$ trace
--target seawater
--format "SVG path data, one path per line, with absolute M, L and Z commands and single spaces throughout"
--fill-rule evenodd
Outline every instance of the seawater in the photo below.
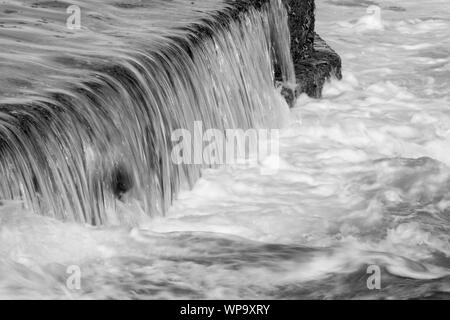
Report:
M 323 99 L 317 100 L 302 96 L 290 113 L 281 134 L 279 162 L 281 166 L 276 175 L 260 175 L 261 167 L 272 168 L 271 158 L 256 165 L 231 166 L 205 170 L 193 189 L 181 192 L 166 216 L 149 219 L 137 227 L 92 227 L 63 222 L 29 213 L 19 202 L 4 201 L 0 209 L 0 298 L 67 298 L 82 299 L 105 298 L 248 298 L 327 299 L 340 298 L 363 299 L 392 298 L 450 298 L 450 195 L 450 3 L 446 1 L 381 1 L 317 1 L 317 31 L 343 58 L 343 81 L 332 80 L 325 86 Z M 79 265 L 82 277 L 80 290 L 67 289 L 67 266 Z M 374 265 L 381 269 L 381 290 L 369 290 L 367 268 Z M 129 204 L 117 209 L 126 214 L 136 214 L 140 209 Z

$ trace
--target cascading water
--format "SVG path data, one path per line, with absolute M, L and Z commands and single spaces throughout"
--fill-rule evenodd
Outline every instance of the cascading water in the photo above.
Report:
M 27 82 L 29 74 L 38 68 L 57 73 L 51 80 L 59 85 L 44 88 L 44 94 L 34 91 L 27 93 L 28 102 L 18 102 L 16 96 L 0 102 L 0 199 L 26 199 L 30 207 L 40 214 L 60 219 L 95 224 L 115 224 L 124 222 L 114 209 L 116 198 L 128 191 L 131 199 L 138 200 L 145 214 L 156 215 L 166 212 L 182 184 L 192 185 L 200 175 L 200 166 L 189 165 L 177 166 L 171 162 L 170 155 L 172 148 L 171 133 L 176 129 L 183 128 L 193 130 L 194 121 L 201 121 L 205 129 L 212 128 L 221 129 L 277 126 L 281 122 L 283 103 L 274 88 L 274 63 L 281 71 L 284 82 L 296 83 L 291 57 L 287 13 L 280 0 L 265 2 L 259 10 L 250 7 L 235 18 L 233 8 L 222 8 L 221 13 L 211 10 L 210 15 L 190 25 L 182 32 L 168 30 L 158 38 L 153 36 L 145 43 L 126 48 L 120 47 L 107 55 L 103 47 L 101 53 L 94 53 L 95 47 L 82 52 L 82 48 L 62 49 L 40 44 L 32 55 L 36 61 L 29 62 L 31 71 L 26 75 L 16 70 L 15 82 Z M 18 46 L 8 40 L 20 37 L 12 32 L 6 34 L 4 45 Z M 44 61 L 40 61 L 45 52 L 52 49 L 59 53 Z M 2 56 L 17 65 L 22 62 L 8 52 Z M 91 29 L 96 28 L 108 36 L 100 40 L 111 42 L 110 32 L 95 25 Z M 178 1 L 178 5 L 187 5 L 185 1 Z M 62 71 L 62 65 L 71 67 Z
M 448 0 L 317 0 L 316 30 L 343 59 L 343 80 L 326 82 L 321 101 L 302 95 L 288 114 L 289 125 L 280 130 L 279 169 L 274 175 L 260 175 L 260 168 L 271 167 L 271 161 L 204 169 L 192 190 L 181 188 L 165 216 L 156 216 L 135 226 L 88 226 L 36 214 L 22 207 L 20 201 L 0 201 L 0 298 L 151 299 L 304 299 L 379 299 L 450 298 L 450 154 L 450 4 Z M 11 142 L 1 150 L 10 156 L 1 162 L 9 179 L 29 180 L 22 188 L 35 188 L 43 177 L 30 178 L 40 165 L 43 176 L 55 173 L 54 180 L 66 173 L 71 182 L 65 183 L 62 195 L 77 194 L 78 183 L 91 189 L 79 206 L 111 206 L 96 200 L 102 189 L 89 175 L 107 174 L 96 170 L 123 165 L 124 176 L 137 157 L 153 176 L 170 174 L 168 181 L 196 179 L 198 170 L 181 168 L 179 172 L 160 162 L 152 146 L 143 154 L 125 153 L 139 144 L 157 142 L 164 148 L 169 125 L 175 128 L 184 124 L 175 118 L 209 121 L 233 120 L 235 126 L 269 126 L 264 116 L 281 107 L 273 90 L 272 75 L 261 70 L 271 70 L 267 33 L 250 26 L 271 24 L 269 16 L 256 17 L 249 10 L 239 24 L 216 24 L 204 43 L 186 35 L 198 32 L 216 11 L 216 21 L 228 21 L 222 13 L 226 6 L 214 0 L 195 0 L 195 11 L 188 1 L 128 1 L 124 3 L 90 0 L 82 31 L 67 34 L 53 18 L 55 1 L 44 1 L 46 7 L 23 7 L 17 17 L 0 13 L 0 82 L 2 139 Z M 124 194 L 108 224 L 141 212 Z M 98 136 L 103 129 L 130 121 L 141 124 L 147 119 L 156 125 L 153 132 L 144 127 L 112 129 Z M 66 284 L 71 266 L 81 270 L 81 287 L 71 290 Z M 58 92 L 25 107 L 39 89 L 60 88 Z M 256 109 L 214 109 L 214 103 L 230 104 L 237 100 L 238 106 L 252 106 Z M 12 180 L 13 190 L 2 181 L 2 194 L 19 194 L 22 187 Z M 379 289 L 368 286 L 369 278 L 378 267 L 381 278 Z M 152 93 L 153 118 L 145 118 L 147 93 Z M 35 202 L 41 207 L 51 189 L 36 193 Z M 206 101 L 204 114 L 195 108 L 189 100 Z M 189 57 L 189 65 L 181 57 L 169 59 L 171 52 Z M 188 20 L 198 22 L 190 31 L 183 27 Z M 117 194 L 131 183 L 120 177 L 125 186 L 117 186 Z M 88 177 L 74 172 L 74 166 L 88 172 Z M 210 65 L 208 56 L 216 57 L 221 64 Z M 204 81 L 194 91 L 190 80 Z M 121 142 L 125 138 L 136 144 L 129 147 Z M 160 193 L 161 185 L 145 186 Z M 253 52 L 250 46 L 265 49 L 264 53 Z M 104 30 L 100 38 L 89 29 Z M 13 160 L 24 165 L 13 171 Z M 276 51 L 277 60 L 282 59 L 284 50 Z M 163 25 L 168 16 L 173 29 Z M 246 59 L 248 64 L 231 64 L 236 61 Z M 247 89 L 233 95 L 239 85 Z M 51 132 L 60 134 L 67 140 L 59 140 Z M 164 94 L 164 87 L 178 88 Z M 171 110 L 164 118 L 159 110 Z M 232 79 L 224 77 L 230 72 L 236 72 Z M 161 55 L 148 55 L 157 48 Z M 49 107 L 56 102 L 65 108 Z M 57 115 L 61 122 L 48 121 Z M 40 157 L 46 150 L 52 157 Z M 130 109 L 138 112 L 132 120 Z M 177 183 L 165 185 L 176 190 Z M 253 40 L 263 35 L 263 43 Z M 117 115 L 106 110 L 122 110 Z M 235 112 L 248 116 L 239 119 Z M 77 89 L 67 84 L 79 83 Z M 19 9 L 11 5 L 8 12 Z M 90 77 L 85 70 L 95 71 Z

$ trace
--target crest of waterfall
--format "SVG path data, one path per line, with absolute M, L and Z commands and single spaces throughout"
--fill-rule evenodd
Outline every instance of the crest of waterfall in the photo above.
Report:
M 23 199 L 34 212 L 59 219 L 99 225 L 121 223 L 120 217 L 115 214 L 116 194 L 131 188 L 130 195 L 140 203 L 144 212 L 150 215 L 163 215 L 183 185 L 192 186 L 200 175 L 201 165 L 174 165 L 170 156 L 172 148 L 171 133 L 180 128 L 192 130 L 195 121 L 202 121 L 204 128 L 227 129 L 236 128 L 243 129 L 275 126 L 281 103 L 275 89 L 274 64 L 280 69 L 285 82 L 296 82 L 290 54 L 290 43 L 286 9 L 280 0 L 267 1 L 260 9 L 250 8 L 233 18 L 231 9 L 220 14 L 213 13 L 199 23 L 190 24 L 186 34 L 170 33 L 152 40 L 150 45 L 116 49 L 114 61 L 107 60 L 101 55 L 90 54 L 88 58 L 79 53 L 76 60 L 89 65 L 90 72 L 77 82 L 61 82 L 59 86 L 47 88 L 41 93 L 34 93 L 29 100 L 0 100 L 0 199 Z

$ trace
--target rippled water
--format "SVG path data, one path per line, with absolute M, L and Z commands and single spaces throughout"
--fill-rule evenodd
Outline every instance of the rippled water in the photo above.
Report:
M 18 203 L 4 202 L 0 213 L 0 297 L 7 298 L 384 298 L 450 298 L 450 196 L 448 192 L 450 185 L 450 7 L 449 1 L 371 1 L 317 1 L 317 30 L 342 57 L 344 80 L 327 84 L 322 101 L 302 97 L 290 115 L 291 121 L 282 132 L 280 159 L 282 168 L 276 175 L 262 176 L 258 167 L 230 167 L 205 171 L 193 190 L 182 192 L 166 217 L 150 220 L 138 228 L 94 228 L 65 223 L 27 213 Z M 65 285 L 68 265 L 80 265 L 82 274 L 81 290 L 71 291 Z M 366 283 L 368 265 L 378 265 L 381 269 L 381 290 L 368 290 Z M 380 17 L 377 9 L 366 12 L 368 5 L 380 6 Z M 123 211 L 133 215 L 136 209 L 124 206 Z

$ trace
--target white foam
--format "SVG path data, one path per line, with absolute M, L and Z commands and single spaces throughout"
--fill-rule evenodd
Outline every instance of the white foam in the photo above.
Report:
M 345 28 L 349 28 L 357 32 L 378 31 L 383 31 L 385 28 L 381 15 L 381 7 L 374 5 L 370 5 L 366 10 L 366 15 L 362 16 L 362 17 L 355 21 L 350 21 L 340 22 L 339 25 Z

